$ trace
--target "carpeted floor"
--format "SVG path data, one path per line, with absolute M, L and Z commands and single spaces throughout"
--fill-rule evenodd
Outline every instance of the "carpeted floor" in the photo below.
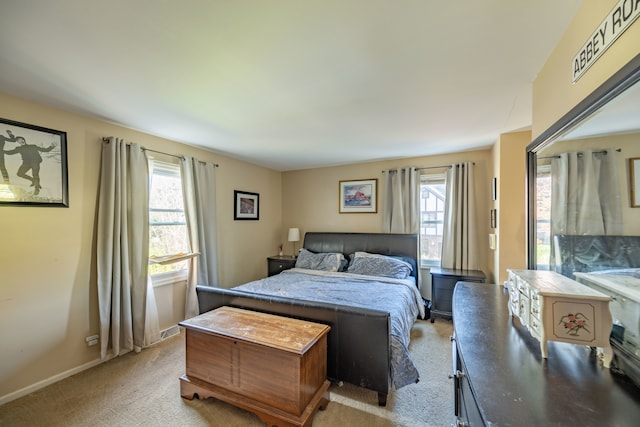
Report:
M 0 425 L 5 426 L 182 426 L 262 426 L 261 421 L 253 414 L 213 399 L 187 401 L 180 397 L 179 376 L 184 373 L 184 332 L 137 354 L 128 354 L 56 383 L 24 397 L 0 406 Z M 453 386 L 447 375 L 452 370 L 450 336 L 452 332 L 452 322 L 438 319 L 433 324 L 428 321 L 417 321 L 412 330 L 411 354 L 421 374 L 420 382 L 390 393 L 386 407 L 377 407 L 377 393 L 347 384 L 341 386 L 331 385 L 331 401 L 326 410 L 317 412 L 313 421 L 313 426 L 378 427 L 401 426 L 446 426 L 454 424 L 453 405 Z

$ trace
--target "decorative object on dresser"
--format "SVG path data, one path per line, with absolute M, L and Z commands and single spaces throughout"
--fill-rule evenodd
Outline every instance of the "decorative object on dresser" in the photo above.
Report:
M 501 285 L 460 283 L 455 289 L 453 305 L 454 320 L 453 359 L 454 402 L 459 426 L 636 426 L 640 417 L 640 390 L 613 370 L 600 367 L 588 346 L 578 346 L 561 342 L 549 342 L 549 360 L 541 360 L 534 337 L 509 321 L 508 296 Z M 496 398 L 497 393 L 503 398 Z
M 326 364 L 327 334 L 330 328 L 326 325 L 230 307 L 221 307 L 179 323 L 186 329 L 186 373 L 180 378 L 181 396 L 190 400 L 197 394 L 200 399 L 212 397 L 252 412 L 268 425 L 310 426 L 313 414 L 319 409 L 325 409 L 329 402 L 329 382 L 326 378 Z
M 452 303 L 453 293 L 456 283 L 460 281 L 484 283 L 485 277 L 483 271 L 475 270 L 448 269 L 444 268 L 434 267 L 430 269 L 432 290 L 431 324 L 433 323 L 436 316 L 452 319 Z
M 288 242 L 292 242 L 293 248 L 292 256 L 295 257 L 297 256 L 295 248 L 295 242 L 301 241 L 300 240 L 300 232 L 299 228 L 289 228 L 288 233 Z
M 279 255 L 277 256 L 271 256 L 267 258 L 268 268 L 268 276 L 272 276 L 280 273 L 285 270 L 290 269 L 295 267 L 296 262 L 296 258 L 292 256 Z
M 548 358 L 547 341 L 557 341 L 600 348 L 604 367 L 609 368 L 613 355 L 609 339 L 612 328 L 612 317 L 609 308 L 610 297 L 555 272 L 540 270 L 508 270 L 509 310 L 513 317 L 518 317 L 522 323 L 539 342 L 542 358 Z

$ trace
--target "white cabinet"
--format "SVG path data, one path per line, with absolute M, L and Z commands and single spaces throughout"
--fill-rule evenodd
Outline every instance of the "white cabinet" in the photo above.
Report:
M 508 270 L 509 306 L 510 314 L 519 318 L 521 322 L 540 343 L 542 357 L 547 359 L 547 341 L 557 341 L 584 345 L 592 347 L 598 347 L 605 367 L 609 367 L 613 354 L 609 340 L 612 327 L 612 318 L 609 308 L 610 297 L 555 272 L 538 270 Z

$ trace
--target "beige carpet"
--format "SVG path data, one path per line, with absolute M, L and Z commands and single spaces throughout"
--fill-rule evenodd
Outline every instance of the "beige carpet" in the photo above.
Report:
M 213 399 L 187 401 L 180 397 L 179 376 L 184 373 L 184 332 L 137 354 L 129 354 L 68 378 L 24 397 L 0 406 L 0 426 L 207 426 L 262 426 L 261 421 L 253 414 Z M 453 407 L 453 386 L 447 375 L 452 369 L 450 336 L 452 332 L 452 322 L 438 319 L 433 324 L 428 321 L 417 321 L 412 330 L 411 354 L 421 374 L 420 382 L 390 393 L 386 407 L 378 407 L 376 393 L 347 384 L 341 386 L 331 385 L 331 401 L 325 411 L 318 411 L 312 424 L 317 427 L 330 426 L 388 427 L 393 426 L 448 426 L 454 424 Z

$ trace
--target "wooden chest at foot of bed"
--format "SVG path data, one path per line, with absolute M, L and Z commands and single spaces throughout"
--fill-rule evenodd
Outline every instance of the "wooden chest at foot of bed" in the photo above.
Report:
M 328 326 L 321 324 L 229 307 L 222 307 L 179 323 L 186 329 L 186 374 L 181 377 L 181 396 L 190 400 L 197 394 L 199 398 L 213 397 L 255 413 L 268 425 L 311 425 L 312 416 L 318 408 L 324 409 L 329 401 L 329 383 L 326 379 L 326 355 Z

